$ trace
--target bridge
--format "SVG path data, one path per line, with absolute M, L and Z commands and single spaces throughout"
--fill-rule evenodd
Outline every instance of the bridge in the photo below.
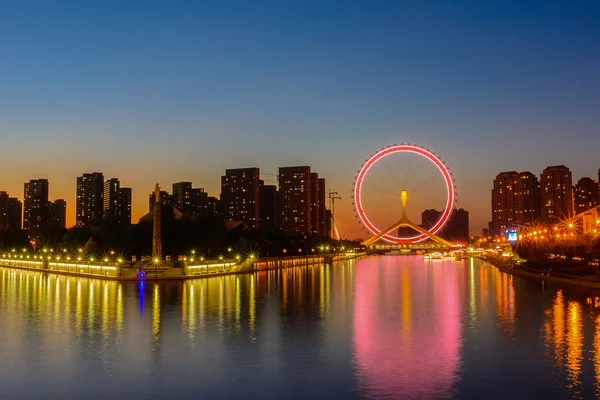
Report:
M 408 193 L 406 190 L 401 190 L 400 197 L 402 206 L 401 210 L 402 212 L 400 220 L 366 240 L 362 242 L 362 245 L 373 251 L 389 251 L 398 250 L 402 251 L 423 250 L 447 250 L 452 248 L 452 244 L 446 240 L 414 223 L 409 219 L 406 211 L 407 207 Z M 400 237 L 394 243 L 384 239 L 387 235 L 398 230 L 400 227 L 408 227 L 423 235 L 424 239 L 411 240 L 407 238 L 405 243 Z

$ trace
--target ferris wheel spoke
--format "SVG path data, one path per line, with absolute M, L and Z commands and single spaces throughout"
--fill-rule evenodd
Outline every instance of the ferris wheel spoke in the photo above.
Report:
M 423 182 L 415 187 L 408 192 L 410 192 L 414 193 L 416 190 L 424 186 L 428 183 L 433 179 L 433 177 L 429 177 Z
M 408 166 L 404 181 L 402 186 L 402 190 L 404 190 L 406 189 L 406 185 L 409 175 L 411 169 L 412 163 L 413 160 L 411 159 Z
M 389 191 L 373 187 L 369 186 L 363 186 L 363 188 L 378 191 L 389 195 L 398 196 L 398 193 L 396 193 Z
M 394 201 L 398 201 L 398 203 L 399 203 L 398 199 L 396 197 L 382 202 L 376 205 L 376 208 L 379 209 L 379 212 L 372 212 L 371 214 L 375 217 L 379 217 L 392 215 L 396 216 L 397 213 L 395 213 L 388 208 L 387 207 L 388 205 Z M 400 209 L 400 204 L 397 208 Z
M 397 184 L 399 189 L 403 188 L 402 187 L 400 184 L 400 183 L 396 177 L 393 173 L 386 161 L 384 158 L 382 161 L 386 167 L 388 171 L 393 178 Z

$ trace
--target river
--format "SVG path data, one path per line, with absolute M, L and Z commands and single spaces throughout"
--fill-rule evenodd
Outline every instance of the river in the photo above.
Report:
M 567 287 L 510 276 L 479 260 L 426 260 L 416 256 L 380 256 L 347 261 L 326 266 L 313 266 L 177 282 L 113 282 L 0 268 L 0 397 L 4 399 L 83 399 L 314 398 L 487 399 L 574 398 L 596 398 L 600 393 L 600 307 L 599 291 Z

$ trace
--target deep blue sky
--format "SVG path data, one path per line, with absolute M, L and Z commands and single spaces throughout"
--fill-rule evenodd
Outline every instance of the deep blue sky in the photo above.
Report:
M 360 231 L 351 211 L 350 191 L 356 170 L 367 156 L 388 143 L 412 142 L 432 148 L 448 163 L 456 176 L 460 206 L 471 210 L 474 235 L 490 220 L 490 191 L 493 178 L 500 170 L 530 170 L 538 175 L 547 164 L 567 164 L 577 178 L 596 175 L 600 164 L 600 7 L 599 1 L 288 1 L 256 1 L 0 1 L 0 135 L 2 142 L 0 188 L 22 198 L 23 181 L 42 176 L 51 179 L 51 198 L 65 197 L 69 204 L 69 221 L 74 220 L 75 176 L 97 169 L 134 188 L 134 218 L 146 212 L 147 196 L 156 180 L 166 187 L 178 180 L 190 180 L 214 194 L 219 194 L 219 176 L 229 167 L 259 166 L 264 172 L 275 173 L 279 165 L 309 164 L 345 197 L 339 204 L 339 227 L 343 236 L 356 237 Z

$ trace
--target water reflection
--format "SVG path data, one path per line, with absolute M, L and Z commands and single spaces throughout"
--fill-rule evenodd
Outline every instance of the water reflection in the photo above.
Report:
M 582 307 L 579 301 L 566 300 L 563 291 L 559 288 L 554 297 L 552 306 L 547 309 L 545 313 L 544 331 L 542 336 L 547 349 L 553 356 L 555 365 L 559 374 L 566 373 L 566 380 L 564 384 L 578 399 L 581 394 L 581 379 L 584 341 Z M 598 349 L 596 345 L 593 350 L 595 354 L 594 359 L 596 372 L 600 369 L 597 355 Z M 598 327 L 596 323 L 595 337 L 599 336 Z
M 402 398 L 531 398 L 539 396 L 553 398 L 588 398 L 600 396 L 600 298 L 593 292 L 569 290 L 507 275 L 482 262 L 426 261 L 417 257 L 377 257 L 326 266 L 316 266 L 160 284 L 152 282 L 118 283 L 0 268 L 0 384 L 2 397 L 14 399 L 41 397 L 36 388 L 48 390 L 45 397 L 80 398 L 87 390 L 109 397 L 149 397 L 157 390 L 147 383 L 149 378 L 165 393 L 177 393 L 178 398 L 197 398 L 199 385 L 208 397 L 274 397 L 307 398 L 330 392 L 332 397 Z
M 369 259 L 370 265 L 362 265 L 356 272 L 355 322 L 354 327 L 357 376 L 366 398 L 395 398 L 401 393 L 406 398 L 452 398 L 454 394 L 453 386 L 459 378 L 458 374 L 461 327 L 459 311 L 458 277 L 454 270 L 446 270 L 440 265 L 423 265 L 417 270 L 408 262 L 398 264 L 393 258 Z M 443 299 L 443 301 L 432 301 L 432 299 Z

